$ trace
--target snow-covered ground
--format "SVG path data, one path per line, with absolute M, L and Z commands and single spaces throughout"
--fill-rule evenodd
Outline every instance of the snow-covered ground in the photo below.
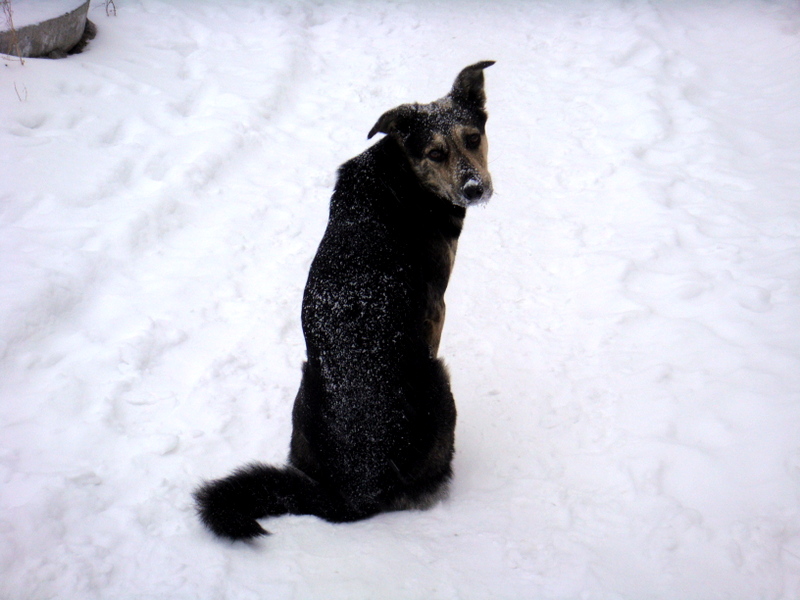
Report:
M 800 599 L 800 3 L 793 1 L 410 2 L 209 0 L 116 0 L 117 18 L 95 0 L 89 15 L 100 31 L 85 53 L 58 61 L 0 59 L 0 599 L 631 599 Z M 217 477 L 252 459 L 282 462 L 288 446 L 291 407 L 304 354 L 299 315 L 305 274 L 325 225 L 336 167 L 368 146 L 365 136 L 382 111 L 406 101 L 430 101 L 446 93 L 461 67 L 484 58 L 498 60 L 486 73 L 494 199 L 468 215 L 451 286 L 441 352 L 449 364 L 459 412 L 454 484 L 449 499 L 429 511 L 387 514 L 356 524 L 333 525 L 309 516 L 270 520 L 272 536 L 252 545 L 223 543 L 202 530 L 189 495 L 202 478 Z

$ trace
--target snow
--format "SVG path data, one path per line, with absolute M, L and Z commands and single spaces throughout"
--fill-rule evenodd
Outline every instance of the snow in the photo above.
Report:
M 40 23 L 67 14 L 85 4 L 86 0 L 8 0 L 11 8 L 13 24 L 16 29 L 29 25 Z M 0 11 L 0 32 L 10 29 L 5 12 Z
M 114 18 L 95 0 L 89 14 L 100 30 L 85 52 L 62 60 L 0 60 L 0 598 L 652 599 L 794 599 L 800 596 L 800 8 L 796 1 L 626 2 L 340 2 L 231 0 L 225 6 L 192 0 L 118 0 Z M 336 167 L 367 147 L 366 134 L 382 112 L 404 102 L 432 100 L 446 94 L 460 68 L 484 58 L 498 61 L 486 71 L 491 169 L 496 193 L 486 206 L 470 209 L 447 299 L 448 315 L 440 350 L 450 368 L 459 414 L 454 484 L 449 499 L 427 511 L 392 513 L 354 524 L 333 525 L 309 516 L 269 520 L 272 536 L 253 545 L 222 543 L 201 529 L 189 493 L 203 478 L 218 477 L 251 460 L 283 462 L 290 434 L 290 412 L 304 354 L 299 305 L 308 267 L 324 228 Z

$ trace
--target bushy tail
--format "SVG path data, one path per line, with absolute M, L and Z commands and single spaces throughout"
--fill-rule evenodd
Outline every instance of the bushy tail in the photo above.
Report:
M 274 467 L 261 464 L 253 464 L 241 468 L 225 478 L 204 483 L 194 492 L 198 513 L 203 523 L 218 536 L 235 540 L 244 540 L 268 534 L 255 519 L 286 514 L 314 514 L 335 520 L 335 510 L 328 495 L 324 493 L 319 484 L 294 467 Z

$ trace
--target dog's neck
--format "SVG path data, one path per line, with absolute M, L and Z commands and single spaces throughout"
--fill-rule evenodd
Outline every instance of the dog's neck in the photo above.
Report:
M 376 166 L 383 177 L 383 183 L 390 188 L 409 214 L 417 213 L 425 215 L 425 221 L 442 229 L 441 234 L 447 237 L 459 237 L 467 210 L 463 207 L 455 205 L 426 187 L 421 183 L 412 168 L 408 157 L 398 141 L 389 135 L 369 149 L 375 153 Z

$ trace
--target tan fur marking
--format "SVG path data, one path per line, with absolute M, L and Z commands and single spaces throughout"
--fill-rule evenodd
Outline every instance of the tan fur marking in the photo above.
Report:
M 445 319 L 446 307 L 443 294 L 429 288 L 424 322 L 426 330 L 431 356 L 437 357 Z M 447 242 L 443 242 L 439 248 L 435 248 L 446 274 L 448 280 L 453 268 L 457 249 L 457 238 Z

